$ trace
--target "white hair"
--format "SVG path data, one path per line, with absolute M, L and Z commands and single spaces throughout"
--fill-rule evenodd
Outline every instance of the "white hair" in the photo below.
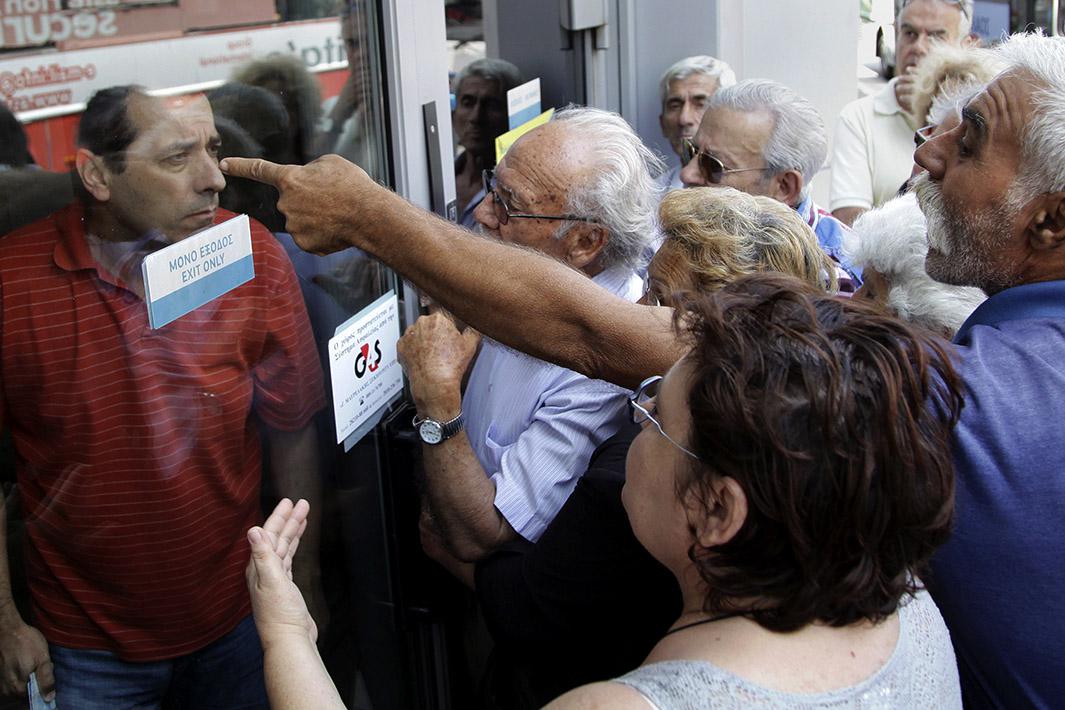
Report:
M 744 113 L 767 112 L 773 120 L 772 132 L 763 151 L 763 158 L 767 169 L 765 178 L 789 170 L 798 170 L 803 178 L 802 199 L 806 198 L 813 179 L 824 165 L 828 151 L 825 125 L 821 116 L 812 103 L 788 87 L 769 79 L 750 79 L 715 93 L 708 106 L 708 111 L 723 108 Z
M 1006 61 L 1009 71 L 1019 71 L 1033 76 L 1036 85 L 1031 96 L 1032 110 L 1022 136 L 1023 143 L 1021 162 L 1016 185 L 1021 194 L 1029 198 L 1042 194 L 1065 190 L 1065 37 L 1046 37 L 1041 32 L 1033 34 L 1014 34 L 994 50 Z
M 704 75 L 708 77 L 717 79 L 719 89 L 736 85 L 736 76 L 730 65 L 723 61 L 714 57 L 706 55 L 697 55 L 684 58 L 671 65 L 662 75 L 660 79 L 660 102 L 664 105 L 668 95 L 671 84 L 675 81 L 683 80 L 693 75 Z
M 843 235 L 843 249 L 851 262 L 864 268 L 872 268 L 884 276 L 889 285 L 887 304 L 901 319 L 936 331 L 953 335 L 975 308 L 986 299 L 986 294 L 979 288 L 949 285 L 935 281 L 926 272 L 924 263 L 928 247 L 926 236 L 926 220 L 913 193 L 908 193 L 860 216 L 851 230 Z
M 626 121 L 618 114 L 595 108 L 569 106 L 553 114 L 552 123 L 563 124 L 578 136 L 592 161 L 585 173 L 591 177 L 582 184 L 573 184 L 567 196 L 567 208 L 570 213 L 594 219 L 608 231 L 609 239 L 602 253 L 602 265 L 606 268 L 620 265 L 636 268 L 642 264 L 647 246 L 659 241 L 658 207 L 662 190 L 653 177 L 663 171 L 663 162 L 641 140 Z M 557 234 L 559 238 L 576 226 L 575 222 L 564 223 Z
M 969 100 L 985 88 L 986 84 L 978 82 L 970 82 L 957 84 L 945 89 L 932 100 L 926 119 L 929 125 L 937 126 L 944 122 L 950 115 L 958 115 L 963 107 L 967 104 Z
M 958 7 L 960 16 L 959 22 L 958 33 L 959 40 L 965 37 L 971 33 L 973 20 L 974 6 L 974 0 L 931 0 Z M 896 0 L 895 25 L 898 29 L 898 21 L 903 9 L 914 0 Z

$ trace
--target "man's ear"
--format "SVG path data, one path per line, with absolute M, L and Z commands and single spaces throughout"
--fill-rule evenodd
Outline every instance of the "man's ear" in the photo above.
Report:
M 787 205 L 791 207 L 797 207 L 799 204 L 804 184 L 804 180 L 801 174 L 796 170 L 791 169 L 778 173 L 771 178 L 773 187 L 773 193 L 771 196 Z
M 587 266 L 595 261 L 600 255 L 608 240 L 607 229 L 599 224 L 584 223 L 579 225 L 566 236 L 568 243 L 566 250 L 567 261 L 572 267 L 583 270 Z
M 698 500 L 701 493 L 697 492 L 697 486 L 691 486 L 686 494 L 685 505 L 687 509 L 687 516 L 694 528 L 697 541 L 700 546 L 708 548 L 724 544 L 733 539 L 742 527 L 747 518 L 748 508 L 746 496 L 742 488 L 734 478 L 723 476 L 711 482 L 707 500 Z
M 86 190 L 99 202 L 109 201 L 110 193 L 109 185 L 111 174 L 102 157 L 96 155 L 87 149 L 82 148 L 77 150 L 75 158 L 76 169 Z
M 1065 243 L 1065 192 L 1057 192 L 1041 195 L 1033 206 L 1033 211 L 1025 231 L 1030 247 L 1035 251 L 1043 251 L 1055 249 Z

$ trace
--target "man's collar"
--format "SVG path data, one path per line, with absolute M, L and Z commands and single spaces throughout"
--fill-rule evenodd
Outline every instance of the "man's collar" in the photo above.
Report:
M 902 108 L 899 104 L 896 96 L 895 89 L 898 79 L 894 77 L 882 91 L 875 95 L 874 100 L 874 109 L 877 113 L 885 115 L 892 115 L 903 112 Z
M 1007 321 L 1041 318 L 1051 318 L 1065 320 L 1065 280 L 1049 281 L 1025 284 L 1007 289 L 990 297 L 979 306 L 963 324 L 954 337 L 954 343 L 962 343 L 974 326 L 981 325 L 994 326 Z
M 56 265 L 65 270 L 72 271 L 87 269 L 95 269 L 97 266 L 90 252 L 86 239 L 85 219 L 86 213 L 84 206 L 80 202 L 76 202 L 55 215 L 56 224 L 60 237 L 57 241 L 53 255 Z

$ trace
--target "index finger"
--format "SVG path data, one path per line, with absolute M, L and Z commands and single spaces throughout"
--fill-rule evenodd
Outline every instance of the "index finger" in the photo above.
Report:
M 263 159 L 251 158 L 227 157 L 220 161 L 219 167 L 223 173 L 231 176 L 251 179 L 278 187 L 281 180 L 286 173 L 298 167 L 293 165 L 280 165 Z

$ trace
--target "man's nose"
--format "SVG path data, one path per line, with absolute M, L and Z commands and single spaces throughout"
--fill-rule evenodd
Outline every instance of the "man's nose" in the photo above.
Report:
M 475 220 L 486 229 L 494 231 L 498 229 L 500 225 L 496 216 L 493 201 L 492 193 L 488 193 L 475 208 L 473 215 Z
M 197 190 L 199 192 L 209 192 L 220 193 L 226 186 L 225 178 L 218 166 L 218 160 L 214 155 L 208 154 L 204 155 L 199 172 Z
M 930 48 L 930 44 L 931 40 L 928 34 L 920 33 L 915 44 L 915 50 L 919 58 L 922 58 L 927 55 Z
M 939 180 L 943 177 L 950 139 L 945 138 L 953 132 L 949 131 L 929 139 L 916 149 L 914 156 L 914 162 L 921 168 L 928 171 L 930 179 Z
M 707 184 L 698 165 L 698 155 L 696 155 L 683 167 L 679 175 L 680 179 L 686 187 L 697 186 L 704 186 Z
M 698 124 L 701 118 L 691 101 L 685 101 L 681 109 L 679 120 L 681 126 L 693 126 Z

